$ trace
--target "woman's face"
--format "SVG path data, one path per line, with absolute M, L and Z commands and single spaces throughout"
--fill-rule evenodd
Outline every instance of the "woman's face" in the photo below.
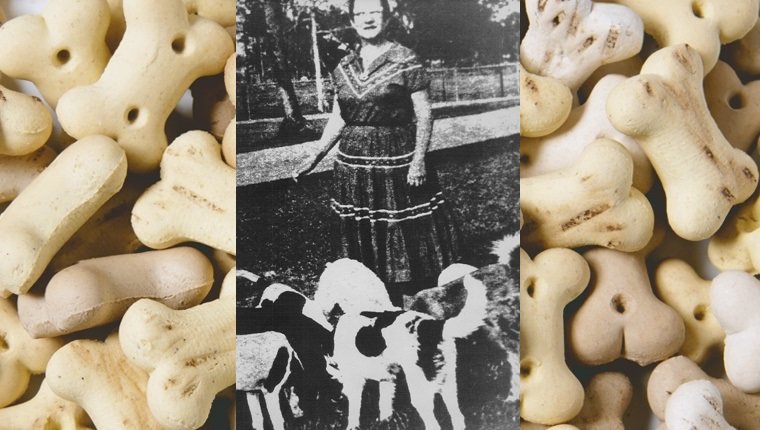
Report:
M 382 5 L 380 0 L 356 0 L 354 7 L 354 13 L 352 23 L 353 27 L 361 38 L 367 40 L 372 40 L 378 38 L 382 33 L 386 25 L 386 21 Z

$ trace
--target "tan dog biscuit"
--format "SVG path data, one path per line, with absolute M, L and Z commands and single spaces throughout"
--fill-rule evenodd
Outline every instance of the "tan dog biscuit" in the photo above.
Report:
M 222 150 L 225 160 L 231 167 L 236 168 L 236 117 L 232 117 L 225 131 L 222 141 Z M 232 54 L 228 59 L 225 67 L 224 76 L 225 87 L 230 100 L 234 106 L 236 102 L 236 54 Z
M 652 372 L 647 385 L 647 396 L 650 407 L 654 413 L 660 420 L 664 420 L 667 400 L 678 387 L 687 382 L 695 380 L 708 380 L 717 387 L 724 402 L 724 415 L 729 424 L 741 429 L 754 429 L 760 421 L 760 395 L 745 394 L 725 380 L 711 377 L 685 356 L 677 356 L 660 363 Z
M 56 339 L 32 339 L 24 329 L 19 321 L 15 306 L 8 299 L 0 299 L 0 408 L 10 404 L 23 395 L 27 388 L 31 374 L 38 374 L 44 372 L 49 359 L 56 350 L 61 347 L 62 342 Z
M 668 358 L 679 350 L 684 340 L 684 323 L 676 312 L 654 296 L 648 277 L 643 253 L 629 254 L 597 247 L 583 254 L 594 274 L 589 295 L 570 320 L 570 345 L 575 356 L 584 364 L 597 365 L 608 363 L 620 357 L 633 361 L 643 366 Z
M 59 430 L 90 430 L 91 423 L 83 410 L 75 403 L 62 399 L 51 391 L 44 379 L 38 392 L 32 400 L 9 407 L 0 410 L 0 426 L 4 430 L 54 429 Z
M 708 248 L 708 256 L 711 262 L 721 270 L 741 270 L 753 273 L 760 273 L 760 196 L 756 196 L 753 201 L 748 202 L 741 206 L 724 224 L 715 236 L 711 238 Z
M 615 3 L 627 6 L 637 13 L 643 21 L 646 32 L 654 37 L 660 47 L 666 47 L 687 44 L 696 50 L 701 56 L 705 74 L 711 70 L 717 61 L 722 45 L 742 38 L 754 25 L 758 15 L 758 0 L 669 0 L 665 2 L 655 2 L 651 0 L 609 0 Z
M 33 153 L 45 144 L 52 132 L 52 117 L 48 109 L 38 98 L 29 96 L 6 88 L 0 85 L 0 155 L 18 156 Z
M 152 248 L 163 249 L 182 242 L 191 241 L 199 242 L 234 255 L 236 251 L 235 171 L 221 160 L 220 146 L 210 134 L 198 131 L 191 131 L 177 138 L 166 151 L 161 164 L 161 180 L 146 191 L 136 203 L 132 212 L 132 224 L 135 232 L 141 241 Z
M 757 49 L 760 47 L 760 20 L 758 20 L 752 28 L 744 37 L 732 44 L 726 47 L 727 56 L 734 67 L 744 73 L 752 75 L 756 75 L 760 74 L 760 50 Z
M 643 194 L 632 187 L 633 163 L 627 150 L 616 142 L 606 139 L 599 139 L 587 147 L 572 167 L 535 177 L 520 179 L 520 206 L 526 221 L 520 234 L 523 246 L 543 249 L 555 247 L 576 247 L 595 244 L 623 251 L 635 251 L 644 247 L 652 237 L 654 218 L 651 206 Z
M 65 92 L 79 85 L 85 85 L 95 82 L 103 71 L 111 55 L 106 42 L 106 32 L 111 18 L 106 0 L 50 0 L 40 16 L 27 15 L 15 18 L 9 21 L 0 28 L 0 71 L 11 77 L 32 81 L 49 104 L 54 107 Z
M 707 104 L 711 114 L 724 136 L 733 146 L 746 152 L 756 143 L 760 129 L 760 124 L 756 120 L 760 115 L 760 81 L 753 81 L 744 85 L 732 68 L 726 63 L 718 61 L 715 67 L 704 79 L 704 90 Z
M 18 303 L 21 322 L 33 337 L 49 337 L 63 335 L 112 322 L 121 318 L 131 304 L 142 298 L 151 298 L 175 309 L 182 309 L 197 305 L 206 297 L 213 283 L 213 270 L 211 262 L 200 252 L 188 246 L 160 251 L 111 256 L 81 261 L 54 275 L 48 283 L 43 297 L 29 294 L 19 297 Z
M 573 95 L 567 87 L 557 80 L 549 77 L 543 77 L 529 72 L 520 65 L 520 135 L 528 137 L 538 137 L 547 135 L 553 132 L 564 123 L 571 111 Z
M 171 429 L 196 429 L 206 421 L 213 401 L 218 392 L 235 383 L 235 297 L 227 291 L 220 299 L 180 311 L 173 310 L 157 302 L 147 299 L 140 300 L 130 307 L 122 320 L 119 331 L 122 348 L 131 361 L 150 373 L 147 391 L 147 397 L 151 412 L 161 424 Z
M 75 143 L 62 152 L 10 205 L 0 216 L 0 255 L 4 256 L 0 261 L 0 295 L 22 294 L 29 290 L 58 250 L 103 204 L 121 188 L 126 176 L 126 158 L 123 150 L 112 140 L 103 136 L 91 136 Z
M 631 57 L 640 51 L 643 39 L 643 25 L 641 19 L 627 7 L 593 2 L 589 0 L 526 0 L 525 7 L 530 24 L 527 32 L 520 45 L 520 61 L 527 71 L 544 76 L 550 76 L 559 80 L 573 91 L 577 90 L 596 68 L 604 64 L 615 62 Z
M 542 252 L 533 261 L 521 248 L 520 259 L 520 301 L 521 305 L 520 366 L 520 417 L 531 422 L 550 425 L 566 422 L 576 416 L 582 408 L 584 393 L 582 385 L 565 364 L 563 308 L 584 290 L 590 278 L 588 265 L 580 255 L 568 249 L 552 249 Z
M 680 237 L 694 241 L 706 239 L 717 231 L 732 206 L 745 200 L 753 193 L 758 181 L 758 167 L 748 155 L 730 145 L 723 136 L 708 111 L 702 88 L 702 65 L 698 53 L 684 44 L 659 50 L 649 57 L 642 68 L 641 75 L 628 79 L 613 90 L 608 99 L 607 110 L 611 122 L 620 131 L 636 139 L 647 154 L 665 189 L 669 224 Z
M 117 334 L 112 334 L 103 342 L 88 340 L 76 340 L 66 345 L 54 354 L 48 364 L 46 375 L 48 385 L 55 394 L 80 406 L 86 411 L 97 429 L 152 430 L 165 430 L 151 415 L 146 400 L 146 389 L 148 381 L 148 374 L 128 360 L 122 351 Z
M 670 259 L 660 263 L 655 273 L 655 290 L 658 296 L 667 304 L 679 313 L 685 324 L 685 339 L 679 353 L 686 356 L 696 363 L 703 363 L 709 356 L 711 352 L 719 351 L 722 347 L 725 334 L 711 310 L 709 295 L 711 281 L 702 279 L 684 260 Z
M 30 184 L 53 160 L 56 156 L 56 152 L 45 145 L 36 151 L 30 154 L 16 157 L 10 156 L 0 156 L 0 203 L 9 202 L 18 196 L 24 188 Z
M 644 194 L 651 188 L 654 178 L 654 171 L 644 152 L 635 140 L 616 130 L 608 120 L 606 112 L 606 101 L 611 90 L 626 78 L 621 75 L 607 75 L 598 82 L 585 104 L 573 109 L 564 124 L 551 135 L 536 139 L 520 138 L 520 177 L 530 177 L 566 168 L 578 159 L 586 146 L 601 137 L 608 138 L 624 145 L 631 155 L 634 163 L 633 186 Z
M 186 14 L 181 0 L 125 0 L 124 7 L 128 30 L 98 81 L 91 85 L 78 87 L 64 94 L 56 110 L 62 126 L 68 134 L 78 138 L 92 134 L 103 134 L 114 137 L 127 153 L 130 171 L 147 172 L 157 168 L 167 144 L 164 128 L 167 118 L 191 83 L 198 77 L 220 73 L 226 60 L 235 49 L 232 42 L 224 29 L 212 21 Z
M 197 128 L 209 132 L 216 138 L 221 141 L 226 129 L 230 122 L 235 116 L 235 107 L 229 98 L 225 88 L 223 75 L 217 75 L 209 77 L 204 77 L 197 80 L 191 85 L 191 92 L 193 100 L 193 119 Z

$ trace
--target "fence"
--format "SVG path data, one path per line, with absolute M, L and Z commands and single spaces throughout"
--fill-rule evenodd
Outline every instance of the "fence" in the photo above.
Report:
M 459 101 L 503 97 L 517 97 L 519 93 L 519 77 L 516 64 L 506 63 L 502 64 L 462 68 L 428 69 L 431 79 L 430 93 L 433 102 Z M 273 83 L 257 84 L 238 82 L 238 120 L 241 121 L 282 116 L 278 85 Z M 315 80 L 298 80 L 293 83 L 302 111 L 305 115 L 319 113 Z M 333 87 L 331 79 L 324 79 L 325 99 L 329 102 L 333 97 Z

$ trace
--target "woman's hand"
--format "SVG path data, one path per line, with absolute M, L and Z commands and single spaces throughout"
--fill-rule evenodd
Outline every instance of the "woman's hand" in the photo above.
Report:
M 319 154 L 315 154 L 307 157 L 292 173 L 292 177 L 295 182 L 298 182 L 299 179 L 307 174 L 317 166 L 320 160 Z
M 409 169 L 407 179 L 408 184 L 412 186 L 419 186 L 424 184 L 426 177 L 426 173 L 425 162 L 424 158 L 414 158 L 411 163 Z

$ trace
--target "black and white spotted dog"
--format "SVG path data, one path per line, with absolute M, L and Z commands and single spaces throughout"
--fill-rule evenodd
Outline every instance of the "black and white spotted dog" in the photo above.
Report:
M 335 345 L 333 358 L 339 369 L 337 374 L 349 403 L 348 429 L 358 428 L 363 388 L 367 380 L 378 380 L 380 388 L 380 420 L 391 418 L 397 366 L 402 368 L 407 380 L 411 402 L 423 420 L 426 429 L 432 430 L 441 428 L 433 413 L 435 394 L 440 393 L 449 412 L 455 430 L 464 429 L 465 421 L 459 406 L 456 373 L 456 339 L 467 337 L 482 325 L 486 310 L 486 292 L 483 283 L 470 276 L 465 276 L 464 283 L 467 292 L 466 303 L 459 314 L 447 320 L 439 320 L 421 312 L 396 310 L 367 311 L 356 313 L 347 313 L 341 317 L 337 324 L 334 337 Z

